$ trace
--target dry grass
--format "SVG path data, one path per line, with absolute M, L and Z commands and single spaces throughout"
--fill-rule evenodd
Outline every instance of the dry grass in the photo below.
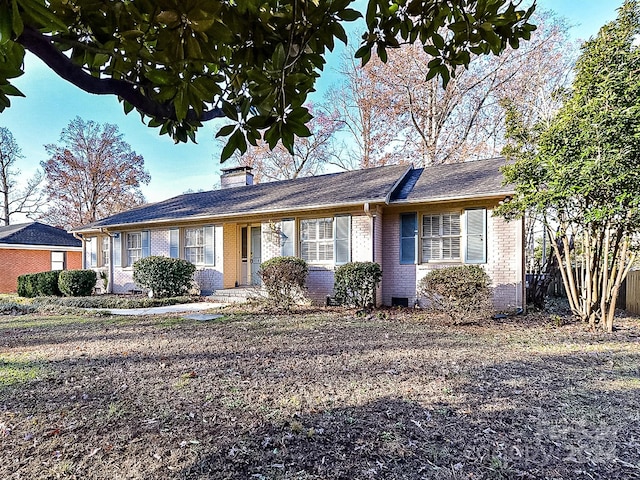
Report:
M 560 326 L 540 315 L 459 327 L 397 311 L 361 318 L 348 313 L 324 310 L 289 316 L 232 315 L 210 324 L 168 317 L 121 319 L 115 317 L 49 316 L 0 317 L 0 479 L 60 478 L 143 479 L 203 478 L 230 479 L 640 479 L 640 321 L 630 318 L 619 320 L 620 329 L 612 335 L 588 332 L 579 324 Z

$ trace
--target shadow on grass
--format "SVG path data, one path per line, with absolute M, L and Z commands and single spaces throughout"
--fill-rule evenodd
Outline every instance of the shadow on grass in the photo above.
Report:
M 2 439 L 7 458 L 18 459 L 13 471 L 25 478 L 55 476 L 47 467 L 56 451 L 76 478 L 347 479 L 632 479 L 640 469 L 640 353 L 621 337 L 572 337 L 560 331 L 508 332 L 478 328 L 431 329 L 420 324 L 395 325 L 387 322 L 315 322 L 303 323 L 265 320 L 218 325 L 190 323 L 174 329 L 158 330 L 156 321 L 114 330 L 112 338 L 89 330 L 81 341 L 95 343 L 91 355 L 74 354 L 49 364 L 53 373 L 44 380 L 29 380 L 0 391 L 0 411 L 8 412 L 6 423 L 13 432 Z M 128 350 L 123 338 L 138 340 Z M 62 333 L 53 329 L 53 346 Z M 77 347 L 77 340 L 69 336 L 69 348 Z M 0 474 L 10 471 L 0 464 Z

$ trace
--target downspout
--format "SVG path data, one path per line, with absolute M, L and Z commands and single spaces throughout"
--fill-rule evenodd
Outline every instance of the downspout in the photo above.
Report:
M 82 245 L 82 252 L 81 265 L 82 269 L 86 269 L 86 242 L 83 236 L 75 232 L 72 232 L 72 235 L 77 239 L 81 241 Z

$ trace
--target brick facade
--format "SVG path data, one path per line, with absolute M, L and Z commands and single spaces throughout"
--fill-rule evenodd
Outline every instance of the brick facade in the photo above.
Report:
M 203 294 L 210 294 L 215 290 L 223 287 L 223 267 L 224 263 L 223 244 L 223 228 L 220 224 L 214 227 L 214 250 L 215 260 L 213 266 L 198 266 L 194 275 L 194 279 Z M 141 289 L 133 280 L 133 268 L 129 266 L 124 267 L 116 265 L 114 268 L 114 280 L 112 288 L 113 293 L 128 293 L 132 291 Z M 150 230 L 150 255 L 155 256 L 170 256 L 170 229 L 157 229 L 155 230 Z M 96 271 L 106 271 L 106 267 L 95 268 Z M 122 258 L 126 258 L 126 253 L 123 246 Z M 182 240 L 180 243 L 182 249 Z
M 62 251 L 57 249 L 26 249 L 0 248 L 0 293 L 12 293 L 17 291 L 17 278 L 21 275 L 31 273 L 37 273 L 51 270 L 51 251 Z M 70 270 L 82 268 L 82 252 L 78 251 L 66 251 L 66 268 Z
M 393 297 L 406 298 L 410 307 L 418 300 L 416 296 L 418 282 L 430 269 L 451 265 L 459 265 L 461 262 L 428 263 L 413 265 L 401 265 L 399 260 L 400 244 L 400 209 L 385 210 L 379 207 L 367 215 L 363 214 L 351 214 L 351 261 L 377 261 L 383 268 L 383 279 L 377 294 L 377 302 L 391 306 Z M 521 307 L 523 303 L 523 276 L 522 221 L 507 222 L 491 216 L 490 207 L 487 211 L 487 262 L 483 265 L 494 282 L 494 301 L 496 308 L 503 309 Z M 232 288 L 239 282 L 240 225 L 236 223 L 227 223 L 215 226 L 215 266 L 198 267 L 195 278 L 204 294 L 223 288 Z M 316 303 L 323 304 L 333 291 L 335 265 L 315 265 L 310 265 L 307 285 L 310 299 Z M 270 221 L 241 225 L 261 225 L 261 260 L 265 261 L 282 253 L 278 235 L 279 221 Z M 150 241 L 151 255 L 169 255 L 169 229 L 164 229 L 150 230 Z M 137 288 L 133 282 L 131 268 L 115 267 L 113 291 L 123 293 Z M 299 244 L 298 231 L 295 244 Z
M 523 306 L 523 230 L 521 221 L 507 222 L 500 218 L 492 217 L 491 210 L 487 210 L 487 262 L 482 265 L 492 279 L 494 291 L 494 306 L 498 309 L 515 309 Z M 427 263 L 415 265 L 401 265 L 399 260 L 400 244 L 400 213 L 385 214 L 383 238 L 384 247 L 382 296 L 384 304 L 391 305 L 393 297 L 407 298 L 410 306 L 418 300 L 416 294 L 418 283 L 431 269 L 462 264 L 458 262 Z

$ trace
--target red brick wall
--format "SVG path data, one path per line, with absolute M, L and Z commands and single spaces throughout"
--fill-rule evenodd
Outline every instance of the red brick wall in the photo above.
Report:
M 45 250 L 0 249 L 0 293 L 7 293 L 16 292 L 17 288 L 17 279 L 19 275 L 30 273 L 34 273 L 51 270 L 51 250 Z M 81 262 L 82 256 L 81 252 L 67 252 L 67 269 L 78 269 L 82 268 Z

